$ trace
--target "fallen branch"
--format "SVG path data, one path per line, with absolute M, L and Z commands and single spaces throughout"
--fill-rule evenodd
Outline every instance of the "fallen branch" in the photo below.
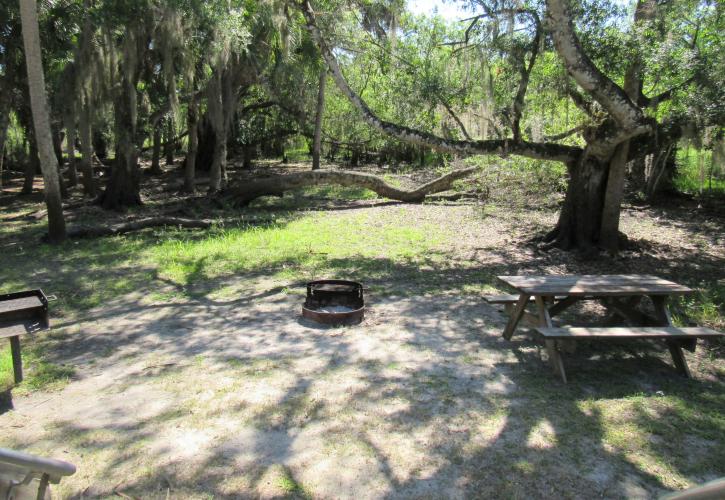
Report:
M 430 195 L 426 197 L 426 201 L 456 201 L 464 199 L 478 199 L 484 197 L 484 194 L 471 191 L 466 192 L 446 193 Z
M 205 229 L 211 227 L 211 221 L 171 217 L 152 217 L 123 223 L 104 226 L 82 226 L 71 228 L 68 232 L 68 237 L 77 239 L 116 235 L 127 233 L 153 227 L 173 226 L 186 228 Z
M 425 199 L 426 195 L 447 190 L 454 181 L 465 177 L 476 171 L 475 167 L 455 170 L 447 174 L 410 191 L 397 188 L 388 184 L 380 177 L 369 174 L 337 170 L 324 170 L 308 171 L 284 175 L 277 175 L 262 179 L 250 181 L 242 185 L 231 187 L 224 191 L 224 195 L 234 199 L 236 203 L 243 206 L 262 196 L 282 196 L 284 192 L 310 186 L 334 184 L 347 187 L 356 187 L 368 189 L 383 197 L 409 203 L 420 203 Z

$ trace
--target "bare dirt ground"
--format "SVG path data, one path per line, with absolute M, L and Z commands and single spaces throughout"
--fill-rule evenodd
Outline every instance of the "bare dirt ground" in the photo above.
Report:
M 419 269 L 441 282 L 437 293 L 370 293 L 366 321 L 354 327 L 325 329 L 300 318 L 301 290 L 285 288 L 290 284 L 242 274 L 235 279 L 242 294 L 229 300 L 201 299 L 164 301 L 131 293 L 104 307 L 55 324 L 56 347 L 51 361 L 75 366 L 74 380 L 59 392 L 39 392 L 13 398 L 11 410 L 0 415 L 0 446 L 61 458 L 77 465 L 79 471 L 55 489 L 63 497 L 211 498 L 284 497 L 345 498 L 553 498 L 616 497 L 645 498 L 723 476 L 722 443 L 672 428 L 665 435 L 656 428 L 661 418 L 679 408 L 664 404 L 638 404 L 639 398 L 678 397 L 696 393 L 721 402 L 725 369 L 722 359 L 703 349 L 688 357 L 695 379 L 679 380 L 664 349 L 646 344 L 605 349 L 583 348 L 565 359 L 572 381 L 564 387 L 552 373 L 538 344 L 523 330 L 507 343 L 500 334 L 506 321 L 502 313 L 481 301 L 481 293 L 464 293 L 450 285 L 475 272 L 487 275 L 541 272 L 634 272 L 723 278 L 723 220 L 688 220 L 687 216 L 665 218 L 656 210 L 630 210 L 623 217 L 623 228 L 640 246 L 620 258 L 592 264 L 559 252 L 543 253 L 526 244 L 533 231 L 553 222 L 552 212 L 492 210 L 483 223 L 469 224 L 480 217 L 480 207 L 467 205 L 396 205 L 408 223 L 434 222 L 456 235 L 443 243 L 439 251 L 450 258 L 444 267 Z M 388 278 L 377 282 L 375 290 L 399 289 L 393 268 Z M 334 214 L 384 211 L 391 207 L 362 207 Z M 698 420 L 683 409 L 682 420 Z

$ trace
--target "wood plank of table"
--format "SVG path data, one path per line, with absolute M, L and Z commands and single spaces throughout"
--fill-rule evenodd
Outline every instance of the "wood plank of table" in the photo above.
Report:
M 693 290 L 685 286 L 652 275 L 562 275 L 524 276 L 499 276 L 498 279 L 523 293 L 530 295 L 550 296 L 555 295 L 578 296 L 622 296 L 642 294 L 651 295 L 674 295 L 691 294 Z
M 578 338 L 583 339 L 587 338 L 598 339 L 602 339 L 609 338 L 613 339 L 632 338 L 670 338 L 685 339 L 723 336 L 722 333 L 703 327 L 689 327 L 685 328 L 669 327 L 578 327 L 546 328 L 546 338 Z

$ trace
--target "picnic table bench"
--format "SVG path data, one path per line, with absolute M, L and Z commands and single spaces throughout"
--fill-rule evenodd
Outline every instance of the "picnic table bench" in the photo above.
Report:
M 560 350 L 562 343 L 583 340 L 607 340 L 660 339 L 666 342 L 676 367 L 684 376 L 691 377 L 682 348 L 694 351 L 697 339 L 724 336 L 719 332 L 705 328 L 678 328 L 673 326 L 667 303 L 670 296 L 690 294 L 694 291 L 682 285 L 650 275 L 549 275 L 545 276 L 498 276 L 499 280 L 518 291 L 514 296 L 497 296 L 492 303 L 503 303 L 506 307 L 509 318 L 503 333 L 504 338 L 510 340 L 521 320 L 527 319 L 536 326 L 535 331 L 544 341 L 550 361 L 556 373 L 566 382 L 567 378 Z M 593 327 L 554 327 L 552 319 L 581 300 L 596 300 L 602 303 L 608 312 L 604 327 L 598 325 Z M 654 315 L 645 313 L 637 307 L 645 296 L 652 301 Z M 525 310 L 530 303 L 535 305 L 535 314 Z
M 0 498 L 36 498 L 41 499 L 50 498 L 48 484 L 58 484 L 63 477 L 73 475 L 76 471 L 76 467 L 72 464 L 64 461 L 32 455 L 0 447 Z

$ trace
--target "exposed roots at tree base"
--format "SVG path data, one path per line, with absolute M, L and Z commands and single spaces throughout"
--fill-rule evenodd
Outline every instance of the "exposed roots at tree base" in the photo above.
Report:
M 555 249 L 567 251 L 577 251 L 583 258 L 593 258 L 599 255 L 603 250 L 596 242 L 590 242 L 587 244 L 582 244 L 582 242 L 578 242 L 567 228 L 562 229 L 561 225 L 557 223 L 557 226 L 541 238 L 537 246 L 539 249 L 545 251 Z M 624 233 L 619 232 L 619 243 L 618 248 L 622 249 L 635 247 L 633 243 Z

